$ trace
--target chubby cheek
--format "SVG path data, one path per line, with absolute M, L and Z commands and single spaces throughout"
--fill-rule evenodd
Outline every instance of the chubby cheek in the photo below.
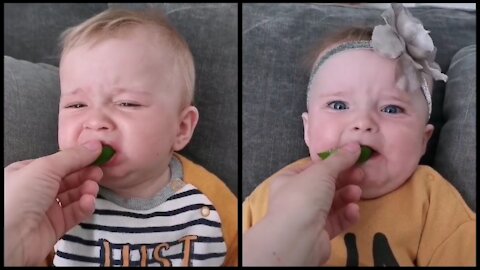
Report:
M 144 124 L 132 126 L 132 125 L 125 127 L 125 131 L 123 135 L 125 139 L 123 143 L 124 149 L 126 153 L 131 161 L 140 164 L 148 164 L 158 162 L 163 159 L 168 157 L 172 152 L 176 131 L 173 121 L 145 121 Z
M 398 181 L 408 178 L 417 166 L 423 153 L 423 146 L 421 134 L 415 134 L 411 132 L 398 132 L 395 134 L 386 134 L 386 138 L 390 138 L 389 143 L 387 147 L 388 151 L 388 167 L 391 175 L 391 179 L 398 179 Z
M 61 116 L 59 116 L 58 129 L 58 139 L 59 149 L 61 150 L 75 146 L 76 146 L 79 133 L 79 128 L 74 125 L 75 121 L 67 119 Z
M 308 129 L 309 143 L 308 147 L 311 159 L 314 160 L 320 159 L 318 154 L 329 150 L 337 148 L 341 137 L 341 123 L 338 121 L 333 121 L 324 119 L 320 116 L 315 116 L 310 118 L 309 125 Z

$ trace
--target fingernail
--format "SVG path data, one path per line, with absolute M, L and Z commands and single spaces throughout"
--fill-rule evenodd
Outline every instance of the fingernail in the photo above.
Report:
M 99 142 L 95 141 L 90 141 L 88 142 L 83 144 L 84 147 L 90 150 L 95 151 L 101 148 L 101 144 Z
M 349 143 L 343 147 L 348 151 L 352 153 L 356 153 L 356 152 L 360 151 L 360 147 L 359 144 L 353 143 Z

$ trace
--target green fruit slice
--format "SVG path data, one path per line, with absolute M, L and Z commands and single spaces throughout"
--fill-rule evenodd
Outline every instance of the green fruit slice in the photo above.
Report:
M 324 160 L 329 157 L 332 152 L 328 151 L 324 152 L 318 154 L 322 160 Z
M 102 149 L 102 151 L 100 155 L 95 161 L 92 165 L 102 166 L 103 165 L 109 161 L 113 156 L 115 154 L 115 150 L 111 147 L 107 145 L 104 145 Z
M 370 147 L 366 146 L 361 146 L 361 152 L 359 157 L 357 161 L 358 164 L 367 161 L 372 155 L 372 149 Z
M 370 147 L 366 146 L 361 146 L 361 152 L 359 157 L 356 163 L 358 164 L 362 163 L 366 161 L 370 158 L 372 154 L 372 150 Z M 324 160 L 330 156 L 331 154 L 335 152 L 336 151 L 325 151 L 327 152 L 322 152 L 318 154 L 321 159 Z

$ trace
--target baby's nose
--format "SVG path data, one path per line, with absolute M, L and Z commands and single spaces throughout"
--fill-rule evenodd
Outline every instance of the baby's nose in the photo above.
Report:
M 354 129 L 356 131 L 360 131 L 364 130 L 368 132 L 370 132 L 374 129 L 371 127 L 364 127 L 360 125 L 359 126 L 355 126 Z
M 361 115 L 363 116 L 358 116 L 354 121 L 352 127 L 353 131 L 356 132 L 367 132 L 374 133 L 378 131 L 378 125 L 377 123 L 371 116 L 367 115 Z
M 83 126 L 84 129 L 97 130 L 95 131 L 106 130 L 110 130 L 114 127 L 112 122 L 105 114 L 96 112 L 98 113 L 93 113 L 89 115 L 89 116 L 84 123 Z
M 111 125 L 109 124 L 105 121 L 93 120 L 89 120 L 84 123 L 84 127 L 85 129 L 98 130 L 107 130 L 111 129 Z

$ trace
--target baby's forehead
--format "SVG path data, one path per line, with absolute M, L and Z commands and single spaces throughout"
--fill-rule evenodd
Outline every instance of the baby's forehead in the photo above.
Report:
M 392 84 L 385 85 L 373 84 L 369 84 L 367 80 L 366 82 L 360 85 L 358 84 L 340 83 L 332 87 L 328 86 L 317 87 L 314 91 L 313 96 L 320 98 L 327 98 L 334 97 L 345 98 L 349 100 L 364 99 L 364 97 L 373 100 L 384 100 L 384 99 L 401 101 L 407 103 L 417 103 L 416 100 L 419 99 L 423 100 L 420 91 L 408 91 L 400 89 Z
M 62 53 L 62 57 L 71 51 L 77 48 L 83 48 L 90 49 L 113 40 L 120 40 L 134 42 L 139 46 L 138 50 L 144 50 L 144 46 L 155 47 L 155 52 L 172 54 L 174 53 L 172 41 L 170 35 L 165 31 L 163 31 L 157 27 L 151 25 L 139 24 L 133 24 L 131 25 L 125 25 L 116 29 L 112 29 L 108 31 L 97 32 L 93 32 L 76 37 L 66 45 Z
M 384 57 L 378 54 L 371 49 L 353 49 L 349 50 L 345 50 L 334 54 L 328 57 L 321 65 L 318 69 L 329 69 L 334 68 L 349 69 L 357 69 L 360 71 L 366 71 L 369 69 L 375 68 L 375 70 L 391 70 L 397 66 L 398 61 L 396 60 Z
M 327 86 L 335 85 L 340 86 L 366 84 L 372 84 L 381 87 L 390 87 L 395 85 L 401 74 L 397 61 L 383 57 L 368 49 L 359 49 L 357 50 L 343 51 L 332 56 L 325 61 L 317 69 L 312 82 L 314 89 L 316 85 Z
M 378 97 L 392 97 L 410 101 L 423 98 L 420 90 L 416 91 L 410 91 L 399 88 L 399 81 L 403 76 L 403 70 L 398 60 L 394 60 L 381 56 L 369 49 L 358 49 L 345 51 L 335 54 L 320 65 L 312 81 L 311 89 L 319 96 L 338 93 L 349 94 L 363 93 Z

